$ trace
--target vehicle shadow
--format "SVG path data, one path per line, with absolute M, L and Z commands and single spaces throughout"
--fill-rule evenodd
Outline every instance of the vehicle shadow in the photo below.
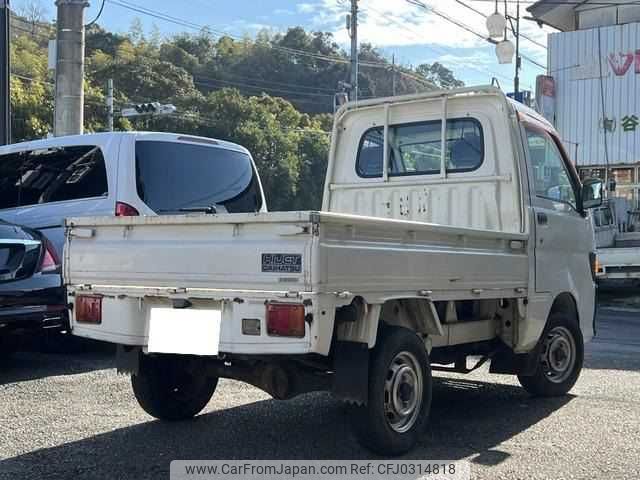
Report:
M 310 394 L 285 402 L 267 400 L 204 414 L 191 421 L 174 423 L 151 421 L 0 461 L 0 479 L 21 478 L 27 473 L 31 477 L 88 479 L 107 478 L 137 479 L 167 477 L 171 459 L 370 459 L 376 457 L 358 445 L 349 428 L 349 407 L 325 394 Z M 547 417 L 571 400 L 572 396 L 550 399 L 532 399 L 520 387 L 454 379 L 436 379 L 434 387 L 434 398 L 429 429 L 417 447 L 406 457 L 420 459 L 457 459 L 471 457 L 472 462 L 487 465 L 497 465 L 510 455 L 495 447 Z
M 0 359 L 0 386 L 12 383 L 34 380 L 51 376 L 73 375 L 96 370 L 115 368 L 115 355 L 113 349 L 107 346 L 93 346 L 90 350 L 72 354 L 55 354 L 32 351 L 16 352 Z

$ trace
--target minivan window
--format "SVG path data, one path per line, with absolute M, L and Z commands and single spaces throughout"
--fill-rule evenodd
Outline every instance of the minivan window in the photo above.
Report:
M 0 156 L 0 209 L 5 209 L 54 202 L 106 196 L 108 192 L 107 174 L 103 154 L 98 146 L 70 146 L 13 153 Z
M 442 121 L 435 121 L 389 126 L 389 176 L 437 174 L 440 170 L 442 139 Z M 468 172 L 480 168 L 484 157 L 484 143 L 482 127 L 477 120 L 471 118 L 447 119 L 446 132 L 446 169 L 448 173 Z M 358 155 L 356 171 L 360 177 L 369 178 L 382 176 L 384 148 L 384 126 L 369 129 L 362 138 Z
M 262 198 L 256 174 L 249 156 L 245 153 L 217 147 L 173 142 L 151 141 L 137 141 L 136 146 L 136 165 L 137 191 L 141 200 L 157 213 L 178 212 L 182 209 L 224 206 L 228 213 L 255 212 L 261 210 Z

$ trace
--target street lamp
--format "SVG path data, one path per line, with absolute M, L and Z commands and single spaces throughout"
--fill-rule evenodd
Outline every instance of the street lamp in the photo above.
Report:
M 496 6 L 496 12 L 488 17 L 487 18 L 486 25 L 489 32 L 489 37 L 495 39 L 500 38 L 503 34 L 507 26 L 506 18 L 497 11 L 497 4 Z
M 498 60 L 500 64 L 512 64 L 515 52 L 515 48 L 514 43 L 506 39 L 496 44 L 496 53 Z
M 509 15 L 507 5 L 507 0 L 504 1 L 505 5 L 505 11 L 504 18 L 498 11 L 498 0 L 496 0 L 496 12 L 487 18 L 487 28 L 489 32 L 490 39 L 496 44 L 496 54 L 500 64 L 508 64 L 512 63 L 515 54 L 515 66 L 514 91 L 516 95 L 519 93 L 519 73 L 521 66 L 521 59 L 519 53 L 520 21 L 520 0 L 516 0 L 517 13 L 515 18 Z M 507 37 L 507 27 L 509 26 L 515 38 L 515 46 Z M 503 41 L 496 40 L 504 34 Z M 513 21 L 515 19 L 515 28 Z

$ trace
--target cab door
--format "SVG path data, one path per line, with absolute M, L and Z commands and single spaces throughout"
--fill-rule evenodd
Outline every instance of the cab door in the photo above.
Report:
M 579 306 L 581 300 L 578 296 L 583 295 L 585 301 L 593 302 L 593 283 L 590 267 L 590 253 L 594 251 L 594 240 L 593 231 L 588 218 L 578 211 L 578 203 L 580 183 L 576 173 L 555 135 L 541 125 L 525 123 L 523 127 L 524 131 L 525 148 L 527 152 L 530 178 L 532 208 L 534 213 L 535 235 L 535 290 L 540 293 L 550 293 L 555 296 L 563 292 L 571 292 L 576 298 Z

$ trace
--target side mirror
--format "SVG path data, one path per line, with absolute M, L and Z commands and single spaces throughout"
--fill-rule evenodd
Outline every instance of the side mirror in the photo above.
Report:
M 581 199 L 582 201 L 582 209 L 585 210 L 596 208 L 602 205 L 603 201 L 603 197 L 604 185 L 602 180 L 594 178 L 585 179 L 582 185 Z

